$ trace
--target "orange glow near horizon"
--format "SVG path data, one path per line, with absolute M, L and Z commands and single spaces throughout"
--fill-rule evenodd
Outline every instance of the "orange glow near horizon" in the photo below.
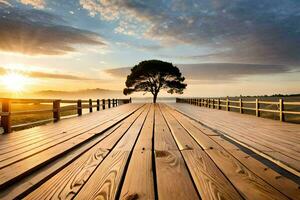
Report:
M 17 93 L 21 92 L 25 90 L 27 85 L 31 82 L 29 78 L 22 74 L 17 72 L 8 72 L 8 73 L 2 76 L 1 79 L 2 83 L 6 88 L 9 92 L 16 93 Z

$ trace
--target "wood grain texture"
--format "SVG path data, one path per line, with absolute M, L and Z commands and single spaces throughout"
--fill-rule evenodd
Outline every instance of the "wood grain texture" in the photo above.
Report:
M 39 199 L 43 198 L 56 199 L 69 199 L 73 198 L 85 183 L 90 176 L 96 168 L 101 162 L 104 156 L 108 153 L 108 149 L 103 149 L 103 146 L 105 146 L 109 143 L 113 147 L 123 135 L 131 124 L 135 121 L 145 109 L 142 108 L 138 111 L 123 121 L 121 125 L 102 140 L 78 159 L 72 163 L 49 180 L 33 192 L 29 194 L 26 198 L 29 199 Z
M 186 131 L 190 133 L 190 134 L 197 142 L 202 148 L 203 149 L 216 149 L 220 148 L 220 145 L 219 145 L 215 142 L 207 135 L 201 130 L 198 129 L 198 127 L 194 126 L 191 119 L 181 114 L 176 111 L 171 111 L 172 114 L 185 129 Z
M 84 153 L 100 141 L 105 137 L 115 131 L 115 129 L 119 127 L 119 124 L 104 133 L 100 136 L 83 145 L 78 148 L 73 150 L 68 153 L 63 157 L 61 157 L 45 166 L 33 172 L 29 175 L 10 186 L 5 188 L 5 190 L 0 190 L 0 199 L 17 199 L 21 196 L 28 191 L 32 191 L 32 188 L 35 188 L 35 186 L 46 181 L 51 177 L 58 173 L 63 169 L 69 164 L 73 162 L 77 159 Z
M 284 168 L 297 175 L 300 175 L 300 148 L 299 144 L 300 140 L 300 125 L 296 124 L 282 123 L 282 122 L 259 118 L 247 115 L 241 115 L 236 113 L 220 111 L 187 105 L 173 104 L 172 106 L 183 112 L 198 121 L 199 121 L 207 126 L 219 131 L 220 133 L 225 134 L 239 141 L 248 148 L 252 148 L 261 152 L 261 155 Z
M 152 167 L 153 163 L 152 158 L 152 145 L 153 129 L 154 111 L 154 107 L 155 106 L 151 105 L 150 110 L 148 114 L 139 136 L 134 148 L 133 152 L 125 178 L 120 195 L 120 199 L 128 200 L 131 199 L 155 199 L 154 188 L 153 170 Z
M 128 169 L 126 173 L 125 180 L 121 190 L 120 199 L 128 200 L 133 199 L 146 200 L 155 199 L 154 188 L 153 174 L 152 163 L 152 151 L 146 150 L 134 150 L 129 165 Z
M 237 191 L 228 180 L 222 173 L 215 164 L 204 151 L 200 150 L 186 150 L 182 152 L 183 156 L 185 160 L 193 178 L 196 186 L 201 195 L 201 199 L 205 200 L 220 199 L 228 199 L 237 200 L 242 198 Z
M 288 199 L 287 197 L 263 180 L 251 171 L 226 151 L 224 150 L 212 149 L 214 150 L 206 150 L 206 151 L 210 157 L 216 164 L 225 175 L 232 183 L 238 190 L 240 194 L 242 194 L 244 198 L 249 199 L 258 199 L 256 200 L 265 199 L 273 199 L 281 200 Z
M 273 170 L 261 162 L 249 155 L 239 149 L 236 148 L 236 146 L 229 142 L 219 137 L 212 137 L 213 141 L 214 140 L 223 147 L 228 150 L 228 152 L 232 155 L 257 175 L 274 187 L 292 199 L 300 199 L 300 185 L 297 184 L 291 180 Z
M 136 141 L 143 126 L 144 121 L 147 116 L 150 106 L 147 104 L 146 108 L 134 123 L 130 127 L 125 134 L 109 154 L 107 157 L 95 171 L 89 180 L 75 197 L 75 199 L 115 199 L 118 190 L 120 189 L 121 185 L 120 186 L 121 179 L 124 175 L 125 166 L 129 157 L 130 153 L 134 146 L 135 141 Z
M 122 177 L 128 157 L 129 157 L 129 151 L 116 151 L 111 153 L 110 153 L 97 169 L 92 176 L 75 197 L 74 199 L 92 199 L 111 200 L 115 199 L 117 190 L 120 186 L 121 177 Z
M 0 187 L 3 187 L 7 182 L 11 181 L 17 177 L 21 176 L 42 165 L 63 154 L 66 150 L 74 148 L 79 145 L 83 143 L 87 140 L 92 138 L 96 135 L 114 126 L 115 122 L 109 122 L 105 124 L 96 128 L 85 133 L 79 137 L 71 139 L 65 142 L 55 146 L 55 148 L 51 148 L 20 161 L 0 170 Z M 132 110 L 131 112 L 119 117 L 119 121 L 121 121 L 136 110 Z
M 193 180 L 200 194 L 202 199 L 242 199 L 242 198 L 237 191 L 219 169 L 206 153 L 194 140 L 179 122 L 172 114 L 176 114 L 173 110 L 167 109 L 164 105 L 162 110 L 165 117 L 178 146 L 182 146 L 188 144 L 193 148 L 182 148 L 181 152 L 189 170 L 193 178 Z
M 275 188 L 287 196 L 292 199 L 300 199 L 300 185 L 297 184 L 291 180 L 278 173 L 252 157 L 249 155 L 239 150 L 229 150 L 230 155 L 231 154 L 249 169 L 253 171 L 254 173 L 267 182 Z
M 115 148 L 117 150 L 127 151 L 131 151 L 134 144 L 139 134 L 142 129 L 144 123 L 149 111 L 150 107 L 150 105 L 147 105 L 146 108 L 138 118 L 132 125 L 130 128 L 123 137 L 121 141 L 119 142 L 118 143 Z
M 129 110 L 137 106 L 137 105 L 128 105 L 121 107 L 116 108 L 118 109 L 114 109 L 88 114 L 90 115 L 84 115 L 79 117 L 66 119 L 55 123 L 46 124 L 41 126 L 39 126 L 32 128 L 14 132 L 10 134 L 0 136 L 0 141 L 1 145 L 0 150 L 7 149 L 9 146 L 11 150 L 14 145 L 20 145 L 24 144 L 28 145 L 32 140 L 36 140 L 40 138 L 45 138 L 49 136 L 64 132 L 65 131 L 70 131 L 82 126 L 86 123 L 90 121 L 101 120 L 111 113 L 116 114 L 120 114 Z
M 157 176 L 157 181 L 158 199 L 171 199 L 176 200 L 189 199 L 191 200 L 195 199 L 199 199 L 198 195 L 191 179 L 180 152 L 175 150 L 176 151 L 155 151 L 156 172 Z
M 155 131 L 154 140 L 154 149 L 160 151 L 174 150 L 178 150 L 178 148 L 166 123 L 158 106 L 156 104 L 155 107 L 155 124 L 154 133 Z
M 285 141 L 281 134 L 285 131 L 280 125 L 263 122 L 258 122 L 257 127 L 243 119 L 243 123 L 231 126 L 238 119 L 229 115 L 218 115 L 211 109 L 199 110 L 194 106 L 183 106 L 186 112 L 191 112 L 191 116 L 198 118 L 194 120 L 164 104 L 128 104 L 108 111 L 106 116 L 102 116 L 97 112 L 68 121 L 64 120 L 57 123 L 58 126 L 53 125 L 32 129 L 27 136 L 12 133 L 12 137 L 0 137 L 0 165 L 12 158 L 18 160 L 0 169 L 0 199 L 19 199 L 21 194 L 27 194 L 26 199 L 123 199 L 127 200 L 140 199 L 204 199 L 299 199 L 300 194 L 299 185 L 271 169 L 237 147 L 219 135 L 229 133 L 241 141 L 253 145 L 259 140 L 255 146 L 265 153 L 271 153 L 282 161 L 290 158 L 296 160 L 298 146 L 291 146 L 299 140 L 295 126 L 291 126 L 290 134 L 293 139 L 289 138 Z M 283 153 L 273 148 L 281 142 L 284 147 L 279 148 Z M 269 147 L 271 135 L 275 137 L 274 144 Z M 281 158 L 289 152 L 293 152 L 289 158 Z M 279 132 L 272 134 L 274 127 L 278 128 Z M 205 120 L 203 124 L 196 122 L 201 119 Z M 215 132 L 212 128 L 217 128 L 219 132 Z M 255 132 L 250 136 L 251 130 Z M 94 117 L 85 117 L 90 115 Z
M 152 146 L 154 123 L 154 105 L 151 105 L 150 109 L 144 124 L 137 142 L 135 146 L 135 150 L 152 150 Z
M 160 105 L 162 113 L 165 118 L 165 119 L 178 146 L 179 150 L 184 150 L 201 149 L 197 143 L 195 142 L 193 138 L 189 136 L 185 129 L 180 125 L 176 119 L 172 116 L 164 105 Z
M 96 121 L 92 120 L 85 123 L 84 126 L 77 127 L 77 128 L 70 131 L 67 131 L 70 124 L 66 123 L 66 127 L 65 131 L 61 132 L 57 132 L 55 137 L 47 138 L 49 137 L 41 137 L 40 140 L 31 140 L 31 145 L 24 146 L 23 148 L 19 148 L 15 149 L 16 148 L 9 147 L 10 151 L 0 156 L 0 168 L 2 168 L 10 164 L 18 161 L 40 152 L 44 150 L 52 147 L 79 135 L 83 134 L 85 132 L 97 127 L 123 115 L 125 115 L 123 111 L 122 114 L 116 113 L 105 116 L 103 116 L 99 119 Z
M 281 193 L 251 171 L 235 158 L 226 150 L 221 147 L 209 149 L 205 149 L 205 151 L 225 175 L 228 178 L 243 197 L 249 199 L 287 199 L 287 197 Z M 189 130 L 189 132 L 198 142 L 196 135 L 205 135 L 205 141 L 200 141 L 200 145 L 204 143 L 208 140 L 212 143 L 218 144 L 214 141 L 208 136 L 201 132 L 195 130 L 193 131 Z M 188 120 L 183 117 L 180 118 L 181 113 L 177 115 L 179 121 L 184 124 L 184 123 L 188 123 Z M 198 139 L 202 139 L 199 136 Z
M 70 165 L 58 173 L 48 181 L 46 182 L 36 190 L 28 195 L 25 199 L 37 199 L 35 200 L 44 199 L 72 199 L 87 181 L 88 179 L 95 169 L 101 162 L 105 156 L 109 151 L 104 149 L 98 148 L 94 148 L 83 155 L 78 159 Z

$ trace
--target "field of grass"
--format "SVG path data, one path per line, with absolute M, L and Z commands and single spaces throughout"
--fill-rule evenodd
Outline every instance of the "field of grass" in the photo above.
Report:
M 20 115 L 16 115 L 11 117 L 12 125 L 13 126 L 31 123 L 31 122 L 44 121 L 40 123 L 23 127 L 18 127 L 14 128 L 14 130 L 18 130 L 44 124 L 47 123 L 44 120 L 52 119 L 53 117 L 52 111 L 48 113 L 40 113 L 32 114 Z M 35 110 L 45 110 L 52 109 L 52 104 L 12 104 L 12 112 L 24 111 Z M 62 117 L 70 116 L 78 114 L 76 110 L 71 110 L 69 111 L 62 111 L 61 113 L 61 117 Z M 88 110 L 84 108 L 83 112 L 85 113 Z

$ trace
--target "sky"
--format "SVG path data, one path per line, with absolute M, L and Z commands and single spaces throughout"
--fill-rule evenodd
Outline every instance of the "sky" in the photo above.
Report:
M 179 67 L 186 79 L 188 86 L 183 95 L 188 96 L 222 96 L 255 95 L 281 93 L 285 94 L 300 93 L 300 0 L 139 0 L 0 0 L 0 80 L 0 92 L 11 92 L 12 86 L 18 83 L 24 85 L 21 91 L 60 90 L 70 91 L 83 89 L 102 88 L 114 90 L 122 90 L 127 76 L 130 72 L 130 68 L 144 60 L 157 59 L 170 62 Z

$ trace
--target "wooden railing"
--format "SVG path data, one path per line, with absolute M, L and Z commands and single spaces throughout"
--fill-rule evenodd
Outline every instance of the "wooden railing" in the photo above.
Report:
M 91 100 L 93 99 L 85 100 L 72 100 L 50 99 L 17 99 L 1 98 L 0 102 L 2 105 L 2 109 L 0 113 L 1 119 L 1 127 L 3 128 L 2 133 L 10 133 L 13 129 L 18 128 L 24 128 L 38 124 L 41 124 L 53 121 L 56 122 L 63 118 L 71 117 L 67 116 L 61 117 L 61 112 L 68 111 L 77 111 L 75 114 L 79 116 L 83 114 L 83 109 L 87 109 L 91 112 L 93 112 L 93 108 L 96 108 L 97 111 L 103 110 L 107 108 L 115 107 L 119 105 L 124 104 L 131 103 L 131 99 L 103 99 Z M 52 118 L 44 120 L 40 120 L 23 124 L 12 125 L 12 117 L 17 116 L 23 115 L 25 116 L 31 114 L 41 114 L 44 113 L 52 113 Z M 19 104 L 23 105 L 28 104 L 39 104 L 52 105 L 51 109 L 34 110 L 30 110 L 12 111 L 12 104 Z M 74 114 L 71 116 L 75 116 Z
M 222 109 L 227 111 L 231 111 L 231 108 L 236 109 L 238 109 L 239 113 L 243 114 L 246 110 L 254 111 L 256 116 L 259 117 L 261 116 L 261 112 L 265 112 L 274 113 L 279 115 L 279 120 L 281 121 L 285 121 L 285 114 L 300 115 L 300 111 L 290 110 L 285 110 L 285 106 L 300 106 L 300 102 L 287 102 L 282 99 L 279 99 L 279 101 L 267 101 L 256 99 L 253 101 L 248 100 L 244 100 L 241 98 L 237 100 L 233 100 L 216 98 L 176 98 L 176 103 L 186 103 L 198 106 L 206 107 L 220 110 Z M 277 108 L 275 109 L 269 109 L 261 108 L 261 105 L 273 105 Z M 249 105 L 254 104 L 254 106 L 252 107 L 245 107 L 245 104 Z

